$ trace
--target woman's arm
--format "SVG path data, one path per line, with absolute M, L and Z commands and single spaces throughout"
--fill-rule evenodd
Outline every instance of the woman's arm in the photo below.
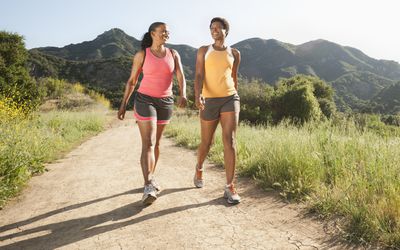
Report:
M 186 91 L 186 82 L 180 57 L 180 56 L 177 51 L 173 50 L 175 65 L 175 72 L 178 83 L 179 89 L 179 94 L 178 107 L 185 107 L 187 102 Z
M 207 50 L 207 46 L 203 46 L 201 47 L 200 47 L 197 53 L 196 64 L 195 78 L 194 82 L 195 100 L 196 107 L 203 111 L 204 107 L 204 100 L 201 96 L 202 89 L 203 87 L 203 83 L 205 71 L 205 65 L 204 67 L 205 59 L 204 61 L 205 54 Z
M 126 106 L 129 100 L 129 99 L 133 92 L 137 82 L 140 72 L 141 72 L 144 58 L 144 51 L 142 50 L 138 52 L 137 52 L 134 57 L 130 76 L 126 84 L 124 94 L 118 113 L 118 119 L 123 120 L 125 115 L 126 110 Z
M 232 76 L 235 86 L 236 91 L 238 91 L 238 83 L 237 79 L 238 71 L 241 59 L 241 57 L 240 52 L 236 49 L 233 48 L 232 51 L 234 57 L 234 61 L 232 71 Z

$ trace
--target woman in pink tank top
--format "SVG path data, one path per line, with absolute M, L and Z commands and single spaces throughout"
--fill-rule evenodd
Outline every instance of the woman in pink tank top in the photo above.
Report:
M 128 101 L 134 90 L 140 73 L 144 73 L 140 86 L 134 99 L 134 115 L 137 121 L 142 141 L 142 151 L 140 161 L 144 179 L 144 192 L 142 200 L 144 204 L 148 205 L 155 201 L 160 188 L 154 177 L 155 168 L 160 154 L 159 147 L 161 137 L 165 127 L 171 118 L 173 106 L 172 85 L 173 74 L 175 73 L 179 87 L 178 107 L 184 107 L 187 101 L 186 96 L 186 83 L 179 54 L 174 50 L 165 47 L 165 44 L 169 37 L 169 32 L 165 23 L 159 22 L 155 22 L 149 26 L 148 32 L 144 34 L 141 44 L 142 49 L 135 54 L 133 58 L 133 63 L 130 77 L 126 84 L 124 95 L 118 114 L 120 120 L 124 119 Z

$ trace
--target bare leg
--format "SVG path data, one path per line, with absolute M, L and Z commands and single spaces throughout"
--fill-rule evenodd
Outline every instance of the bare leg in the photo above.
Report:
M 155 152 L 154 150 L 155 156 L 155 162 L 153 170 L 151 173 L 152 174 L 154 174 L 155 170 L 159 157 L 160 151 L 159 149 L 160 141 L 162 137 L 163 132 L 165 128 L 166 124 L 158 124 L 157 127 L 156 135 Z
M 238 122 L 239 117 L 239 113 L 231 112 L 225 112 L 221 114 L 220 120 L 222 129 L 222 138 L 224 146 L 224 161 L 225 169 L 226 173 L 227 185 L 232 184 L 234 180 L 236 163 L 236 133 Z
M 156 141 L 156 121 L 137 121 L 142 140 L 142 149 L 140 161 L 142 169 L 145 185 L 150 183 L 149 179 L 149 175 L 154 172 L 155 160 L 154 146 Z
M 208 121 L 200 120 L 201 124 L 201 142 L 198 148 L 197 160 L 197 164 L 198 168 L 202 168 L 206 157 L 213 142 L 214 138 L 214 134 L 219 121 L 219 120 L 212 121 Z M 197 179 L 202 179 L 202 172 L 198 171 L 197 172 Z

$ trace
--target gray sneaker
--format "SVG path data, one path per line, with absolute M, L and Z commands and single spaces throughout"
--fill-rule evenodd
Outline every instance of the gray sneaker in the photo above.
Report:
M 152 184 L 148 184 L 144 186 L 144 193 L 142 199 L 143 204 L 148 205 L 152 204 L 157 198 L 156 193 L 156 191 Z
M 202 179 L 197 179 L 197 172 L 203 172 L 204 166 L 200 169 L 196 166 L 198 165 L 196 164 L 194 177 L 193 182 L 194 180 L 194 185 L 198 188 L 202 188 L 204 185 L 204 180 Z
M 236 204 L 240 203 L 241 199 L 241 198 L 237 193 L 235 188 L 233 184 L 230 184 L 225 186 L 224 194 L 224 198 L 228 200 L 226 201 L 230 204 Z
M 151 185 L 152 185 L 157 193 L 159 193 L 161 190 L 161 186 L 156 182 L 155 177 L 152 177 L 150 180 Z

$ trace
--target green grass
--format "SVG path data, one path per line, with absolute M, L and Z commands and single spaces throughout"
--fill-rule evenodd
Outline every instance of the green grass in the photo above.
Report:
M 304 201 L 308 204 L 311 210 L 327 217 L 339 215 L 348 239 L 360 242 L 369 242 L 378 243 L 388 247 L 400 248 L 400 137 L 395 133 L 378 133 L 372 129 L 365 128 L 361 131 L 353 121 L 343 121 L 337 124 L 329 122 L 315 124 L 309 123 L 302 127 L 298 127 L 283 123 L 277 126 L 261 127 L 254 127 L 242 124 L 238 130 L 237 139 L 238 161 L 237 167 L 239 174 L 254 177 L 261 185 L 278 189 L 283 196 L 289 199 Z M 199 118 L 184 116 L 174 116 L 172 123 L 167 128 L 166 134 L 175 138 L 178 144 L 195 149 L 199 142 Z M 223 147 L 219 130 L 217 136 L 214 144 L 210 151 L 209 159 L 217 164 L 223 164 Z
M 40 113 L 29 117 L 21 118 L 15 117 L 11 119 L 2 119 L 0 126 L 0 208 L 3 207 L 8 198 L 17 194 L 24 186 L 27 181 L 31 176 L 45 171 L 44 163 L 49 162 L 57 158 L 90 136 L 98 133 L 103 129 L 107 119 L 104 112 L 81 112 L 53 111 L 46 113 Z

